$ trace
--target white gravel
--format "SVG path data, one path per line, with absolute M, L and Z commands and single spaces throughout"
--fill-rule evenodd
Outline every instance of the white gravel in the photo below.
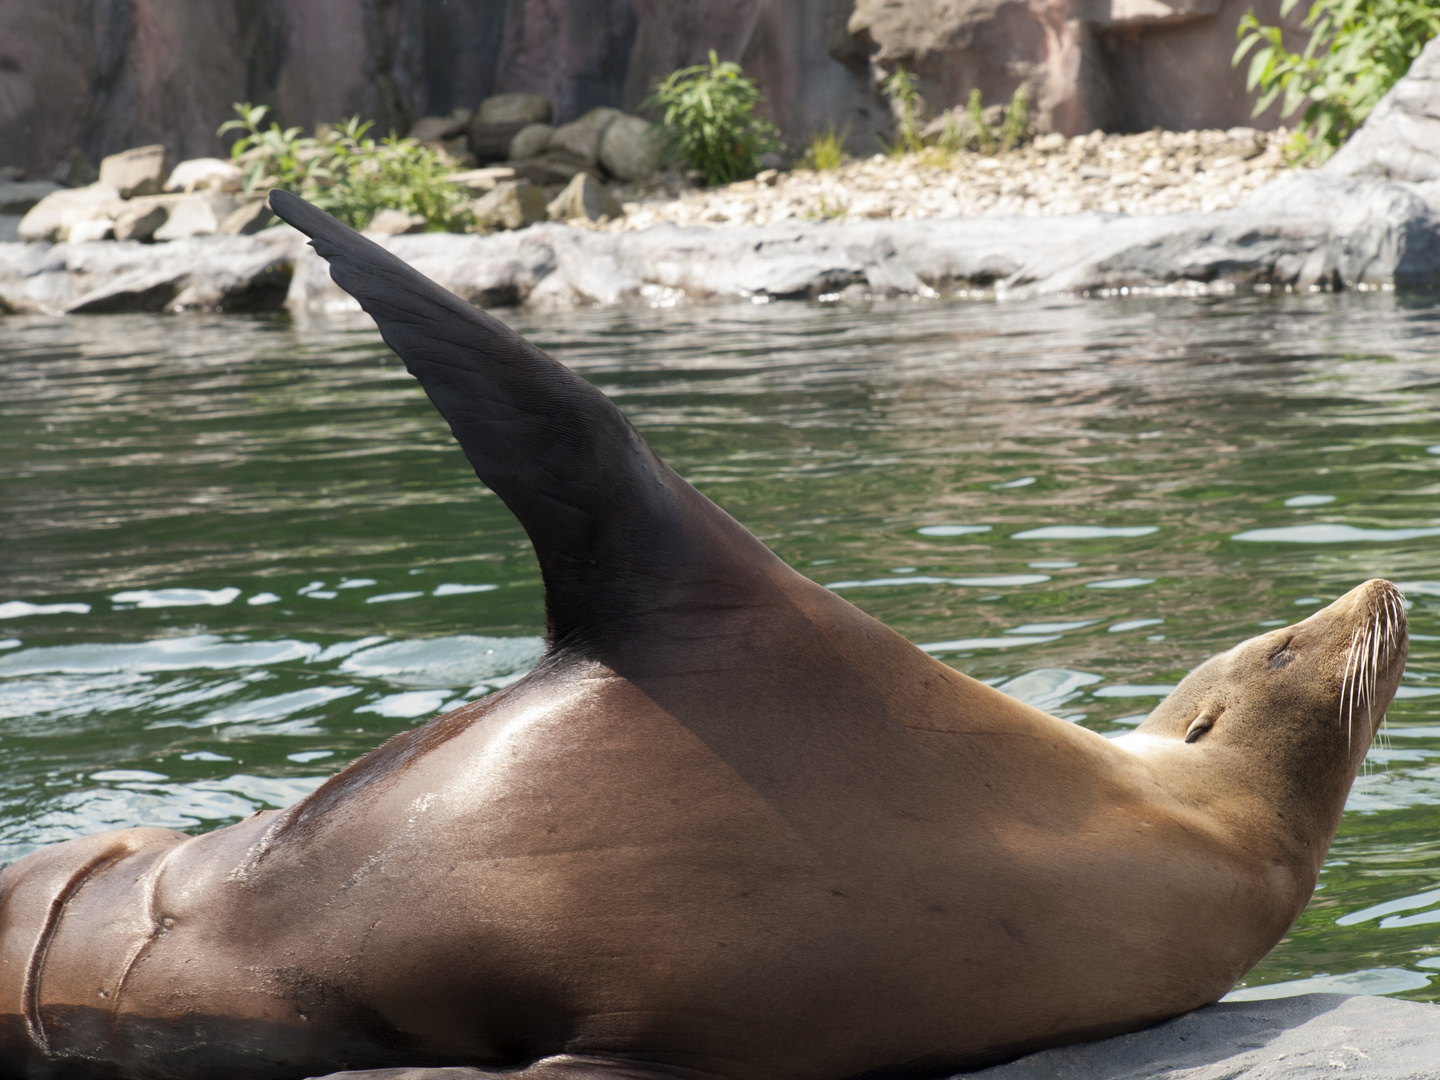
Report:
M 929 150 L 895 159 L 880 155 L 827 170 L 767 171 L 754 179 L 712 189 L 686 189 L 673 180 L 644 189 L 624 188 L 617 190 L 626 211 L 624 218 L 591 227 L 615 231 L 642 229 L 664 222 L 686 225 L 765 224 L 790 218 L 850 220 L 946 217 L 1062 215 L 1091 210 L 1138 215 L 1228 209 L 1263 184 L 1289 171 L 1282 152 L 1289 133 L 1236 128 L 1226 131 L 1150 132 L 1129 135 L 1041 136 L 1026 146 L 994 155 L 966 151 L 950 154 Z

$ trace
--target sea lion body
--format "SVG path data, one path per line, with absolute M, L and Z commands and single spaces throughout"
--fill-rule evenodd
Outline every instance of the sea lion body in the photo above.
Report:
M 441 409 L 480 473 L 527 524 L 546 578 L 552 649 L 524 681 L 391 740 L 297 804 L 197 838 L 150 828 L 101 834 L 37 852 L 0 873 L 0 1065 L 12 1074 L 288 1078 L 345 1068 L 463 1064 L 533 1075 L 718 1077 L 730 1080 L 840 1080 L 861 1075 L 940 1076 L 1049 1045 L 1135 1029 L 1217 999 L 1281 937 L 1308 900 L 1357 767 L 1404 668 L 1404 614 L 1392 585 L 1368 582 L 1302 624 L 1249 641 L 1197 669 L 1134 734 L 1113 741 L 1040 712 L 948 668 L 785 564 L 658 460 L 598 394 L 524 353 L 489 322 L 468 325 L 500 337 L 480 388 L 447 351 L 457 335 L 414 316 L 397 328 L 385 303 L 353 286 Z M 279 210 L 313 235 L 348 288 L 361 258 L 407 304 L 477 320 L 291 199 Z M 533 384 L 537 432 L 513 419 Z

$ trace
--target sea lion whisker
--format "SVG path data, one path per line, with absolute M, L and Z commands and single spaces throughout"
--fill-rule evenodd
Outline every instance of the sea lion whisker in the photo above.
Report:
M 1337 724 L 1346 724 L 1348 714 L 1353 721 L 1353 694 L 1354 666 L 1357 655 L 1357 648 L 1362 628 L 1357 624 L 1347 648 L 1345 664 L 1342 674 L 1341 688 Z

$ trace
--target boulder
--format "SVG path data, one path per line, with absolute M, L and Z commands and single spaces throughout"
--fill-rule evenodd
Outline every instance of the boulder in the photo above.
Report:
M 591 110 L 573 122 L 558 127 L 551 133 L 547 149 L 572 155 L 583 163 L 584 168 L 593 168 L 598 164 L 601 140 L 609 127 L 625 114 L 614 108 L 597 108 Z
M 474 155 L 477 163 L 486 164 L 506 160 L 511 143 L 517 134 L 527 126 L 529 122 L 514 122 L 492 123 L 476 119 L 469 127 L 467 141 L 469 152 Z
M 527 93 L 504 93 L 486 98 L 480 105 L 475 115 L 476 122 L 491 124 L 506 124 L 551 123 L 553 110 L 550 100 L 540 95 Z
M 531 123 L 520 129 L 511 140 L 508 150 L 507 159 L 514 161 L 523 160 L 539 156 L 545 150 L 554 129 L 550 125 L 541 123 Z
M 583 172 L 576 175 L 569 184 L 546 208 L 550 220 L 563 221 L 578 219 L 597 221 L 603 218 L 615 219 L 624 215 L 620 204 L 605 186 L 588 173 Z
M 609 126 L 626 114 L 619 109 L 607 107 L 598 107 L 588 111 L 572 123 L 590 127 L 603 134 Z
M 165 166 L 166 153 L 164 145 L 156 144 L 130 149 L 104 158 L 101 163 L 99 176 L 100 182 L 108 184 L 116 189 L 122 198 L 159 193 L 166 175 Z
M 490 167 L 464 170 L 449 174 L 442 178 L 446 181 L 467 187 L 474 192 L 482 194 L 494 189 L 498 183 L 516 178 L 515 170 L 507 166 L 492 166 Z
M 147 242 L 153 239 L 155 232 L 165 224 L 170 214 L 170 207 L 158 202 L 136 200 L 132 205 L 128 205 L 116 218 L 113 225 L 113 235 L 116 240 L 133 240 L 141 242 Z
M 67 228 L 72 221 L 95 216 L 98 208 L 108 208 L 100 212 L 100 216 L 110 217 L 108 207 L 119 202 L 119 192 L 111 185 L 102 181 L 80 188 L 58 190 L 44 197 L 25 214 L 18 228 L 19 239 L 26 241 L 52 241 L 58 238 L 62 227 Z
M 74 244 L 99 241 L 114 238 L 114 222 L 108 217 L 101 218 L 89 218 L 77 221 L 67 227 L 65 241 Z
M 1369 175 L 1414 182 L 1440 180 L 1440 37 L 1426 45 L 1409 70 L 1384 96 L 1359 128 L 1324 167 L 1325 171 L 1341 175 Z
M 189 193 L 203 188 L 226 192 L 239 192 L 244 185 L 244 172 L 232 161 L 218 158 L 208 157 L 182 161 L 171 172 L 164 185 L 164 191 Z
M 197 191 L 180 199 L 173 208 L 166 223 L 155 232 L 154 239 L 164 241 L 175 240 L 219 233 L 222 225 L 236 208 L 235 200 L 224 193 L 213 191 Z
M 0 248 L 0 309 L 48 314 L 129 311 L 155 311 L 204 308 L 243 311 L 279 309 L 284 304 L 293 269 L 305 249 L 303 236 L 291 229 L 277 229 L 252 237 L 201 237 L 164 244 L 102 243 L 52 245 L 12 245 Z
M 638 181 L 652 175 L 658 168 L 663 145 L 650 123 L 641 117 L 622 115 L 607 127 L 601 141 L 599 151 L 599 164 L 611 175 L 621 180 Z
M 594 168 L 598 163 L 602 132 L 579 121 L 556 128 L 550 135 L 546 149 L 570 156 L 578 161 L 583 169 Z
M 476 201 L 474 208 L 477 230 L 485 231 L 507 229 L 518 229 L 546 219 L 547 209 L 543 190 L 527 180 L 521 179 L 500 183 L 489 193 Z
M 278 220 L 264 199 L 243 204 L 227 216 L 220 226 L 219 233 L 223 235 L 252 235 L 272 225 Z
M 46 180 L 25 182 L 17 179 L 0 181 L 0 214 L 11 215 L 24 215 L 42 199 L 62 189 L 56 182 Z
M 582 160 L 566 152 L 555 150 L 549 150 L 539 157 L 520 161 L 512 161 L 507 163 L 518 177 L 542 186 L 549 186 L 568 183 L 577 173 L 585 171 L 586 165 Z
M 386 208 L 377 212 L 363 230 L 368 233 L 386 235 L 400 235 L 426 231 L 427 220 L 424 215 L 407 213 L 398 209 Z

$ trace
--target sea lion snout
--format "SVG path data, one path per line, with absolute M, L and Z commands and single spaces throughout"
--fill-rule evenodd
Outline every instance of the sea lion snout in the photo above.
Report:
M 1346 728 L 1347 738 L 1354 738 L 1357 720 L 1369 721 L 1369 729 L 1362 732 L 1366 743 L 1374 735 L 1399 684 L 1408 656 L 1408 621 L 1403 593 L 1396 585 L 1384 579 L 1370 579 L 1311 617 L 1325 633 L 1329 647 L 1344 646 L 1340 664 L 1338 721 Z

